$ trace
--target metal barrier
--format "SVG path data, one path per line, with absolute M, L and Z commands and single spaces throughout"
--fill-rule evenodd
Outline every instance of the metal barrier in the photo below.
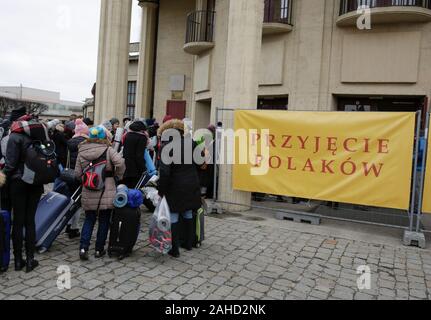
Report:
M 212 206 L 213 213 L 222 213 L 221 204 L 240 206 L 249 208 L 274 212 L 277 219 L 289 220 L 297 222 L 304 222 L 312 224 L 320 224 L 321 219 L 335 220 L 356 223 L 400 229 L 404 230 L 405 232 L 403 241 L 405 245 L 412 245 L 425 248 L 425 240 L 424 233 L 429 233 L 430 231 L 425 230 L 421 223 L 422 214 L 421 210 L 423 197 L 424 185 L 426 151 L 424 152 L 423 159 L 422 171 L 418 174 L 419 148 L 419 141 L 422 115 L 421 111 L 416 112 L 416 137 L 413 158 L 413 169 L 411 189 L 411 196 L 410 207 L 408 211 L 373 207 L 362 206 L 351 204 L 338 204 L 338 207 L 332 209 L 325 205 L 320 201 L 307 200 L 303 207 L 307 208 L 307 203 L 315 209 L 309 211 L 285 208 L 279 203 L 276 206 L 274 201 L 271 206 L 257 204 L 253 200 L 251 206 L 247 206 L 237 203 L 222 201 L 218 198 L 218 167 L 220 155 L 220 130 L 225 125 L 221 122 L 225 117 L 226 112 L 232 113 L 241 109 L 216 108 L 216 118 L 217 128 L 215 140 L 214 169 L 214 180 Z M 421 180 L 419 194 L 417 194 L 416 189 L 417 180 L 420 176 Z M 426 126 L 428 131 L 431 116 L 427 114 Z

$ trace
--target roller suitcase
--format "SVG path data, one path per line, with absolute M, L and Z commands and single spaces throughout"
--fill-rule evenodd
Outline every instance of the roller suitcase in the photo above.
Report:
M 141 213 L 139 208 L 123 207 L 125 208 L 116 208 L 113 215 L 110 232 L 108 254 L 111 257 L 116 255 L 120 261 L 131 254 L 136 243 L 139 235 Z
M 0 272 L 4 272 L 8 269 L 10 261 L 10 246 L 11 224 L 11 215 L 9 211 L 0 210 Z
M 81 187 L 70 198 L 64 195 L 54 192 L 50 192 L 40 200 L 36 213 L 35 219 L 36 227 L 36 246 L 38 249 L 39 253 L 44 253 L 51 247 L 53 243 L 79 208 L 79 200 L 81 196 Z

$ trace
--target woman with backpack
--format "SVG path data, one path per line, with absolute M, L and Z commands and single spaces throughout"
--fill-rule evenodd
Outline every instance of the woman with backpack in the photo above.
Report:
M 193 212 L 201 208 L 200 186 L 198 172 L 198 165 L 193 157 L 193 153 L 197 145 L 192 139 L 190 134 L 185 135 L 185 130 L 184 123 L 179 120 L 171 120 L 164 123 L 159 129 L 158 133 L 162 141 L 160 165 L 159 195 L 166 198 L 170 209 L 171 215 L 172 249 L 169 254 L 177 259 L 180 255 L 179 249 L 180 245 L 180 230 L 184 230 L 183 238 L 185 250 L 192 250 L 193 244 Z M 182 222 L 184 226 L 180 228 L 180 215 L 182 215 Z M 168 150 L 172 150 L 168 153 L 163 150 L 169 145 Z M 170 163 L 172 159 L 176 159 L 180 161 Z M 165 138 L 165 134 L 168 139 Z
M 28 151 L 35 141 L 49 141 L 47 128 L 41 124 L 37 125 L 37 121 L 30 116 L 25 115 L 13 122 L 6 150 L 4 172 L 9 183 L 9 191 L 13 216 L 12 240 L 15 262 L 15 270 L 20 271 L 26 268 L 26 272 L 30 272 L 39 265 L 38 261 L 34 259 L 35 248 L 36 244 L 36 235 L 35 216 L 38 204 L 44 190 L 44 185 L 34 181 L 31 184 L 25 176 L 27 161 Z M 25 242 L 26 260 L 22 259 L 24 236 L 25 234 Z
M 114 209 L 113 202 L 116 192 L 116 181 L 122 179 L 125 169 L 125 163 L 123 157 L 112 148 L 105 128 L 100 126 L 89 129 L 89 138 L 80 144 L 75 170 L 76 177 L 81 180 L 83 185 L 82 196 L 82 207 L 85 212 L 85 219 L 81 234 L 80 251 L 79 255 L 81 260 L 89 260 L 88 252 L 93 231 L 97 218 L 99 222 L 97 236 L 95 258 L 101 258 L 106 254 L 105 245 L 108 235 L 112 210 Z

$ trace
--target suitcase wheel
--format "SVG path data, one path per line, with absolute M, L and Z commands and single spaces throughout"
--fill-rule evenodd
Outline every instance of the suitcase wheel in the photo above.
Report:
M 48 249 L 44 247 L 40 247 L 42 248 L 39 248 L 38 252 L 39 254 L 43 254 L 47 252 L 48 250 Z

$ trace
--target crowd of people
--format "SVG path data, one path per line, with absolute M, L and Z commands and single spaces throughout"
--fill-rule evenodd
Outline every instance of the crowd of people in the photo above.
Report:
M 111 222 L 117 185 L 123 184 L 130 188 L 136 188 L 141 176 L 147 171 L 144 154 L 147 149 L 153 159 L 159 175 L 158 189 L 160 198 L 166 197 L 171 212 L 172 248 L 169 254 L 174 257 L 179 257 L 181 247 L 191 251 L 193 227 L 192 221 L 193 211 L 201 208 L 203 196 L 212 197 L 213 169 L 209 164 L 185 163 L 186 152 L 192 152 L 185 147 L 190 142 L 194 150 L 198 145 L 187 132 L 184 122 L 167 115 L 160 126 L 155 119 L 132 119 L 125 117 L 121 126 L 120 120 L 114 118 L 97 125 L 90 119 L 72 115 L 68 121 L 39 121 L 34 115 L 28 115 L 24 107 L 13 110 L 7 119 L 0 123 L 3 133 L 1 137 L 1 204 L 2 210 L 12 211 L 12 239 L 15 270 L 30 272 L 40 264 L 35 258 L 36 244 L 35 216 L 38 204 L 44 192 L 44 184 L 29 184 L 22 179 L 26 168 L 26 151 L 35 140 L 47 139 L 54 143 L 56 160 L 59 168 L 53 189 L 58 190 L 65 186 L 63 193 L 69 196 L 76 190 L 82 187 L 81 200 L 81 208 L 85 215 L 82 228 L 79 227 L 80 211 L 71 219 L 65 231 L 71 239 L 80 238 L 79 256 L 81 260 L 88 261 L 91 239 L 97 221 L 98 225 L 94 257 L 100 258 L 106 255 L 106 244 Z M 173 141 L 163 141 L 159 138 L 167 129 L 176 130 L 181 138 L 174 142 L 182 151 L 182 163 L 164 163 L 160 156 L 168 143 Z M 90 165 L 101 160 L 105 163 L 103 182 L 103 190 L 82 188 L 83 176 Z M 46 130 L 46 136 L 39 137 L 27 127 L 32 122 L 41 122 Z M 73 184 L 62 182 L 62 172 L 73 172 L 75 179 Z M 120 126 L 122 130 L 121 141 L 116 140 Z M 214 125 L 207 128 L 214 132 Z M 18 126 L 21 130 L 15 130 Z

